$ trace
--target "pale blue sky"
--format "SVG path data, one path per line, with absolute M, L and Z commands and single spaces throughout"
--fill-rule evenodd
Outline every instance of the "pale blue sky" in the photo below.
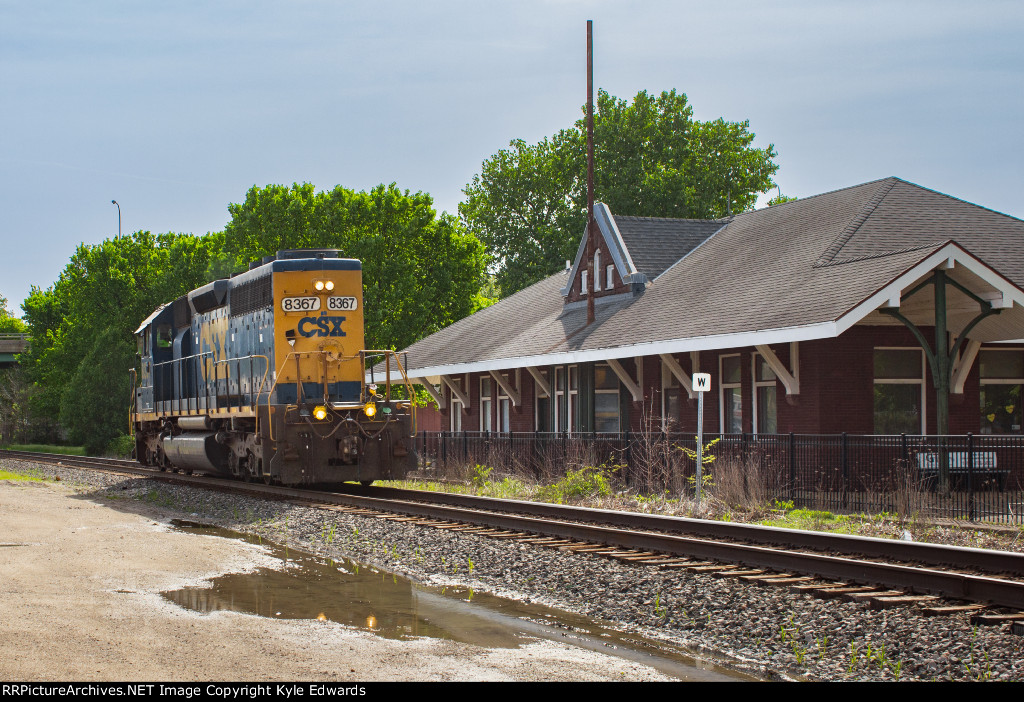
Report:
M 588 2 L 564 0 L 498 3 L 470 2 L 214 1 L 161 3 L 109 0 L 64 2 L 0 0 L 0 293 L 17 306 L 32 286 L 53 283 L 79 242 L 95 243 L 117 232 L 117 199 L 122 207 L 123 229 L 203 233 L 224 228 L 228 203 L 242 201 L 250 186 L 309 181 L 322 190 L 338 184 L 361 191 L 382 182 L 431 193 L 438 209 L 455 213 L 462 189 L 488 157 L 517 137 L 533 142 L 572 123 L 585 99 L 585 21 L 595 21 L 595 84 L 622 98 L 674 88 L 688 95 L 699 119 L 749 120 L 760 147 L 774 142 L 780 166 L 776 179 L 784 194 L 805 196 L 892 175 L 1022 218 L 1024 115 L 1024 2 L 684 2 Z

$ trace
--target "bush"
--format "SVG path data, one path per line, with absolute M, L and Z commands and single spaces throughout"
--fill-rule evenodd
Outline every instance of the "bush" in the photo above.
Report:
M 615 469 L 609 469 L 605 464 L 598 467 L 586 466 L 576 470 L 569 470 L 564 478 L 549 486 L 544 486 L 538 489 L 537 498 L 542 501 L 562 504 L 568 498 L 605 497 L 611 495 L 612 491 L 610 478 Z
M 127 435 L 119 435 L 110 441 L 107 445 L 104 451 L 104 455 L 117 458 L 131 458 L 135 447 L 135 438 Z

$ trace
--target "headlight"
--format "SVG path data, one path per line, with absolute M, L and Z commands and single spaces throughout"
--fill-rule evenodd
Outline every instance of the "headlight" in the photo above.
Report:
M 376 413 L 376 406 L 374 402 L 370 401 L 365 404 L 363 410 L 365 414 L 368 418 L 373 418 Z
M 326 418 L 328 413 L 326 407 L 322 406 L 316 406 L 313 411 L 313 417 L 318 421 L 322 421 Z
M 317 291 L 321 291 L 323 290 L 325 286 L 324 281 L 320 280 L 316 280 L 314 283 L 314 287 Z
M 326 290 L 331 291 L 335 288 L 334 282 L 329 280 L 325 282 L 325 286 Z

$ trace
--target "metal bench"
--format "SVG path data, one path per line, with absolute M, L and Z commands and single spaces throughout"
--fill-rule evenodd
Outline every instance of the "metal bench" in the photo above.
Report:
M 1004 492 L 1009 473 L 1009 469 L 998 469 L 997 464 L 997 454 L 993 451 L 975 451 L 971 457 L 967 451 L 950 451 L 946 453 L 948 461 L 950 484 L 951 489 L 966 490 L 968 485 L 968 474 L 970 474 L 970 482 L 972 490 L 996 489 Z M 934 487 L 939 475 L 939 452 L 918 452 L 917 463 L 921 478 Z

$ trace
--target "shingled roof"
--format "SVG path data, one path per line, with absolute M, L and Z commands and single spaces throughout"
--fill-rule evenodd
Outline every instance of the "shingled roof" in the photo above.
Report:
M 1008 308 L 975 327 L 969 336 L 985 341 L 1024 337 L 1024 221 L 894 178 L 887 178 L 734 216 L 727 220 L 682 220 L 612 216 L 626 255 L 649 282 L 642 293 L 597 299 L 595 322 L 587 326 L 584 306 L 563 303 L 569 273 L 556 274 L 406 348 L 410 377 L 720 348 L 834 337 L 890 302 L 938 266 L 952 267 L 950 277 Z M 957 329 L 956 304 L 951 304 L 951 329 Z

